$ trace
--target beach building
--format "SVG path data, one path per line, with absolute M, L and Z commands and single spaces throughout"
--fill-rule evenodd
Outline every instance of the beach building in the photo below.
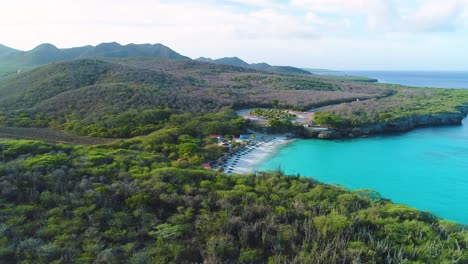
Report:
M 251 140 L 252 138 L 252 134 L 241 134 L 239 137 L 240 140 Z
M 224 140 L 225 140 L 224 136 L 217 134 L 212 134 L 208 137 L 212 138 L 216 138 L 218 141 L 218 143 L 220 143 Z

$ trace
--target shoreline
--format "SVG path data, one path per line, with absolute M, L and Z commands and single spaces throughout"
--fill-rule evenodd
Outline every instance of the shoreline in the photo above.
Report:
M 411 116 L 397 121 L 382 122 L 360 127 L 336 128 L 331 127 L 322 131 L 306 128 L 304 135 L 298 135 L 304 138 L 331 139 L 348 139 L 365 137 L 382 134 L 401 133 L 408 132 L 418 128 L 443 126 L 462 125 L 463 121 L 468 116 L 468 104 L 458 107 L 459 113 L 429 114 L 424 114 Z
M 289 133 L 285 134 L 265 134 L 255 133 L 257 137 L 253 141 L 230 155 L 221 165 L 224 172 L 230 175 L 233 174 L 240 174 L 253 173 L 259 164 L 269 157 L 275 154 L 278 150 L 287 145 L 297 138 Z
M 342 130 L 328 129 L 324 131 L 307 135 L 299 135 L 291 133 L 275 134 L 254 133 L 258 136 L 252 142 L 244 146 L 238 150 L 232 153 L 222 162 L 218 164 L 217 168 L 222 167 L 224 173 L 227 173 L 228 175 L 253 173 L 263 161 L 277 153 L 281 149 L 297 139 L 347 139 L 360 138 L 388 134 L 407 132 L 418 128 L 454 125 L 460 125 L 462 120 L 466 117 L 465 111 L 468 109 L 466 107 L 461 110 L 461 121 L 459 113 L 454 119 L 452 114 L 448 114 L 451 118 L 435 118 L 430 120 L 429 124 L 425 122 L 416 122 L 412 124 L 404 129 L 387 129 L 368 129 L 350 130 L 346 133 Z M 326 132 L 324 137 L 322 132 Z M 446 113 L 444 117 L 447 117 Z

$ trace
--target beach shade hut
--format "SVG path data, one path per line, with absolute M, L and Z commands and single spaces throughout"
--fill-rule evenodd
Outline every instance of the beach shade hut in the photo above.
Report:
M 248 140 L 252 139 L 252 134 L 241 134 L 239 137 L 240 140 Z

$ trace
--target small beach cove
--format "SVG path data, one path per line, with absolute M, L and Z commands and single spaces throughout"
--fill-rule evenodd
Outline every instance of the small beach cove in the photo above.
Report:
M 252 173 L 257 166 L 262 162 L 271 157 L 278 151 L 289 143 L 293 142 L 293 138 L 292 134 L 282 134 L 270 135 L 255 133 L 256 137 L 248 143 L 233 152 L 226 154 L 221 160 L 213 169 L 217 169 L 222 168 L 223 171 L 229 174 L 237 174 Z
M 465 117 L 462 126 L 453 126 L 416 129 L 407 133 L 375 136 L 367 138 L 336 140 L 297 139 L 279 150 L 256 165 L 252 170 L 274 170 L 281 168 L 286 174 L 312 177 L 324 183 L 341 185 L 353 190 L 358 189 L 371 189 L 377 191 L 384 197 L 398 203 L 406 204 L 421 210 L 429 211 L 440 217 L 466 224 L 468 223 L 468 121 Z

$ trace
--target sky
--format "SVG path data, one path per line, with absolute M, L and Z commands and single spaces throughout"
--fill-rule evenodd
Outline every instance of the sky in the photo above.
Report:
M 29 50 L 42 43 L 51 43 L 60 48 L 67 48 L 115 41 L 122 44 L 135 43 L 161 43 L 184 55 L 194 58 L 203 56 L 213 58 L 237 56 L 250 63 L 266 62 L 277 65 L 344 70 L 468 70 L 468 0 L 222 0 L 174 0 L 170 1 L 160 0 L 23 0 L 23 1 L 0 1 L 0 43 L 20 50 Z

